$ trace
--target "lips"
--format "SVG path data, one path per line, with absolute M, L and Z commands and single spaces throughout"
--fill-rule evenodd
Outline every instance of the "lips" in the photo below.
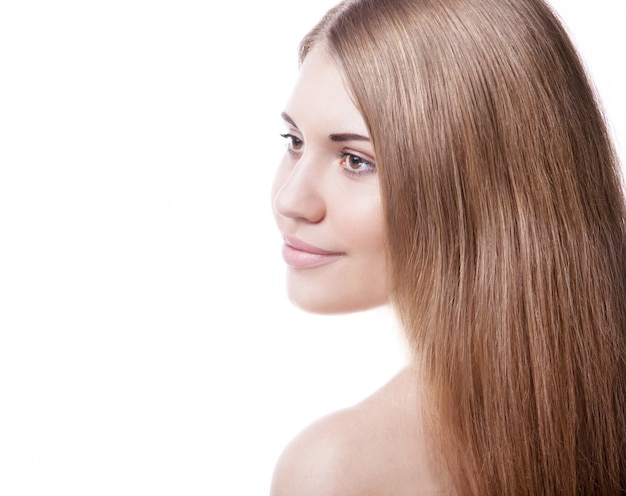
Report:
M 309 244 L 295 238 L 285 237 L 282 252 L 284 260 L 289 266 L 300 269 L 316 267 L 330 263 L 342 257 L 346 253 L 328 251 Z

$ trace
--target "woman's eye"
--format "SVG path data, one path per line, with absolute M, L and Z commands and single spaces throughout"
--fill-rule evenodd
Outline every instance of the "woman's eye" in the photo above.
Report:
M 290 153 L 296 153 L 301 151 L 303 147 L 304 143 L 301 139 L 291 134 L 281 134 L 281 136 L 287 140 L 287 148 Z
M 375 171 L 375 164 L 351 153 L 343 152 L 341 155 L 341 164 L 344 169 L 350 174 L 363 174 L 370 173 Z

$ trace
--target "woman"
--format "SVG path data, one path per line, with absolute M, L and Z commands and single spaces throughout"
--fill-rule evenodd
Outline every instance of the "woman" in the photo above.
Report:
M 277 464 L 272 495 L 540 494 L 626 494 L 626 213 L 615 154 L 585 72 L 562 26 L 543 0 L 347 0 L 331 10 L 301 42 L 301 75 L 283 114 L 289 150 L 280 166 L 273 191 L 275 218 L 284 237 L 290 299 L 300 306 L 314 312 L 347 312 L 391 302 L 411 344 L 413 364 L 363 403 L 318 421 L 290 444 Z

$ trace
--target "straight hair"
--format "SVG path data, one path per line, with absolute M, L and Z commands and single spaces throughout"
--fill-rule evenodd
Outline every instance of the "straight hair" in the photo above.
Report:
M 300 44 L 300 62 L 318 44 L 333 56 L 366 123 L 375 151 L 385 218 L 391 301 L 407 336 L 430 397 L 429 424 L 459 494 L 489 495 L 624 494 L 626 489 L 626 215 L 618 164 L 596 96 L 570 38 L 553 12 L 542 0 L 347 0 L 331 10 Z

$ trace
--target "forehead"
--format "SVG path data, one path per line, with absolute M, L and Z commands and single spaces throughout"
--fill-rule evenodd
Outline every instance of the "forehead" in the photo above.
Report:
M 331 55 L 323 48 L 314 47 L 308 54 L 301 67 L 297 81 L 286 108 L 286 113 L 290 115 L 299 127 L 321 126 L 326 128 L 327 132 L 347 131 L 356 132 L 367 135 L 367 130 L 363 120 L 358 110 L 354 104 L 346 86 L 341 72 Z

